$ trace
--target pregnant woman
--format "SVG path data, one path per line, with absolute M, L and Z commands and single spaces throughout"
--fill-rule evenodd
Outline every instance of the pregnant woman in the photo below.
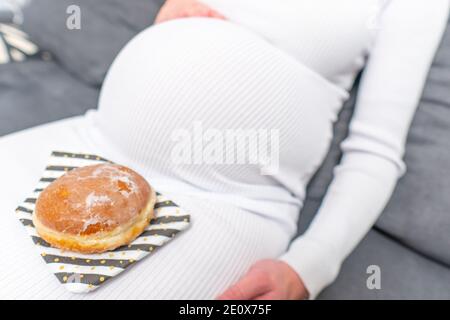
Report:
M 17 133 L 0 139 L 2 183 L 0 187 L 2 215 L 0 234 L 2 262 L 0 266 L 0 294 L 12 298 L 132 298 L 155 299 L 181 298 L 296 299 L 314 298 L 336 278 L 341 264 L 375 222 L 392 193 L 397 180 L 406 170 L 402 160 L 406 136 L 430 65 L 446 23 L 449 6 L 448 0 L 341 0 L 202 0 L 168 0 L 159 13 L 156 24 L 136 36 L 118 55 L 104 82 L 98 108 L 88 114 Z M 67 292 L 47 269 L 13 214 L 14 207 L 33 188 L 52 150 L 95 153 L 140 172 L 160 192 L 172 199 L 192 215 L 192 227 L 172 242 L 92 293 L 81 295 Z M 305 234 L 295 239 L 298 216 L 304 200 L 306 184 L 323 161 L 332 138 L 332 125 L 358 73 L 365 68 L 348 137 L 342 145 L 344 154 L 335 172 L 333 181 L 315 219 Z M 270 163 L 261 160 L 250 140 L 231 151 L 242 152 L 260 161 L 250 163 L 233 159 L 221 162 L 217 154 L 231 152 L 225 144 L 215 143 L 211 153 L 211 142 L 228 133 L 256 132 L 259 140 L 267 132 Z

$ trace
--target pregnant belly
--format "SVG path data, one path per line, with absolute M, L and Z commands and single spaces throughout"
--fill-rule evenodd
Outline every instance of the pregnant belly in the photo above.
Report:
M 164 23 L 147 29 L 134 38 L 120 53 L 113 64 L 103 85 L 98 112 L 95 117 L 96 126 L 118 149 L 144 168 L 188 181 L 193 185 L 216 191 L 236 191 L 236 183 L 254 186 L 279 184 L 283 177 L 293 174 L 307 176 L 319 164 L 327 149 L 331 136 L 331 125 L 345 95 L 321 77 L 256 34 L 232 23 L 213 19 L 191 18 Z M 243 135 L 244 143 L 229 147 L 230 143 L 226 139 L 227 133 Z M 276 170 L 272 174 L 273 179 L 264 174 L 263 169 L 273 164 Z M 261 149 L 266 142 L 264 160 Z M 225 158 L 231 151 L 233 157 Z M 251 144 L 256 141 L 255 149 Z

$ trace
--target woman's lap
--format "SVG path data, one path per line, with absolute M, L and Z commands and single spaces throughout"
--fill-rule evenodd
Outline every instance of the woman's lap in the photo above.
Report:
M 153 255 L 141 261 L 118 277 L 89 294 L 71 294 L 62 287 L 38 254 L 32 242 L 14 214 L 14 210 L 18 202 L 32 190 L 46 164 L 46 160 L 52 150 L 83 151 L 89 152 L 75 135 L 83 118 L 73 118 L 5 137 L 0 139 L 0 176 L 3 181 L 0 185 L 0 209 L 2 216 L 0 226 L 0 253 L 2 261 L 0 265 L 0 298 L 28 298 L 123 299 L 132 298 L 136 299 L 213 298 L 237 279 L 258 259 L 278 257 L 286 248 L 289 239 L 277 225 L 258 216 L 238 209 L 232 206 L 189 196 L 166 194 L 192 215 L 192 226 Z

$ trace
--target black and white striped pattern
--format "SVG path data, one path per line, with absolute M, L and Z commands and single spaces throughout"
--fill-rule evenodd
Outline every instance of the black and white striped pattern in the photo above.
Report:
M 119 248 L 113 251 L 100 254 L 92 254 L 88 255 L 65 251 L 51 247 L 48 243 L 38 236 L 31 219 L 38 196 L 46 186 L 66 172 L 78 167 L 107 162 L 108 160 L 95 155 L 60 152 L 54 151 L 51 156 L 47 166 L 33 193 L 22 202 L 16 210 L 18 217 L 35 244 L 41 256 L 61 283 L 71 292 L 82 293 L 94 290 L 106 281 L 121 273 L 127 268 L 131 266 L 171 240 L 178 233 L 188 228 L 190 221 L 190 216 L 169 199 L 158 193 L 155 208 L 155 218 L 140 236 L 130 244 Z

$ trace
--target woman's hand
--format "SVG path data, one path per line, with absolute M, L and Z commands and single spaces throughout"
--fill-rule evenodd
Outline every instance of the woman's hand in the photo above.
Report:
M 166 21 L 180 18 L 193 17 L 207 17 L 212 18 L 225 19 L 226 18 L 216 11 L 198 1 L 194 0 L 167 0 L 160 10 L 155 20 L 155 23 L 160 23 Z
M 221 300 L 275 300 L 298 299 L 307 299 L 308 293 L 302 281 L 296 272 L 285 262 L 277 260 L 261 260 L 252 266 L 248 272 L 235 284 L 217 298 Z

